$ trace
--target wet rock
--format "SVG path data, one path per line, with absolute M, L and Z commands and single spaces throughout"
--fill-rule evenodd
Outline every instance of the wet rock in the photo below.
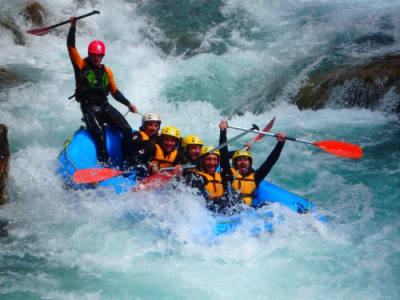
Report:
M 22 32 L 19 29 L 15 22 L 10 18 L 6 16 L 4 16 L 0 18 L 0 26 L 11 32 L 13 36 L 14 42 L 19 45 L 25 45 L 25 43 Z
M 24 17 L 25 20 L 29 22 L 36 27 L 43 27 L 44 23 L 44 18 L 46 14 L 46 12 L 43 6 L 39 3 L 35 1 L 34 1 L 27 3 L 23 10 L 19 13 Z
M 7 192 L 8 192 L 7 187 L 8 179 L 9 161 L 10 157 L 9 146 L 7 136 L 8 129 L 7 128 L 4 124 L 0 124 L 0 205 L 2 205 L 6 203 Z
M 390 55 L 383 57 L 375 58 L 368 63 L 336 69 L 319 76 L 311 77 L 307 85 L 301 89 L 293 100 L 300 109 L 306 109 L 310 108 L 315 110 L 327 107 L 332 107 L 336 108 L 340 107 L 358 107 L 384 111 L 392 113 L 400 113 L 400 55 Z
M 0 88 L 7 87 L 5 86 L 10 86 L 18 82 L 18 78 L 17 74 L 4 68 L 1 68 L 0 66 Z

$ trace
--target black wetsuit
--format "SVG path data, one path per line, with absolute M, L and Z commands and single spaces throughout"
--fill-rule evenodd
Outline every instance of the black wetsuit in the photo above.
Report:
M 106 141 L 104 123 L 117 128 L 123 133 L 124 145 L 126 145 L 126 141 L 132 136 L 132 129 L 121 113 L 108 103 L 107 95 L 111 92 L 112 96 L 119 102 L 127 106 L 129 105 L 129 102 L 116 87 L 112 73 L 110 69 L 102 65 L 98 67 L 92 65 L 88 58 L 82 60 L 75 46 L 75 36 L 76 26 L 71 24 L 67 39 L 67 45 L 72 64 L 74 69 L 76 84 L 75 98 L 80 104 L 86 126 L 96 145 L 97 155 L 98 161 L 105 164 L 109 164 L 109 159 L 106 147 Z M 86 75 L 90 72 L 94 75 L 95 79 L 91 84 L 88 80 Z

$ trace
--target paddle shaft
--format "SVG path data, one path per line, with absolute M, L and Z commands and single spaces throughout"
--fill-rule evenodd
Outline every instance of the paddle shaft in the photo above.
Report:
M 244 132 L 226 141 L 225 143 L 221 144 L 212 150 L 210 153 L 212 153 L 226 146 L 234 141 L 251 132 L 263 132 L 261 131 L 256 131 L 255 128 L 259 129 L 258 128 L 257 126 L 253 124 L 253 127 L 250 129 L 248 129 L 240 128 L 240 130 L 244 131 Z M 228 127 L 228 128 L 232 128 L 236 129 L 235 127 L 229 126 Z
M 74 19 L 78 20 L 84 18 L 85 18 L 94 14 L 100 14 L 100 12 L 96 10 L 94 10 L 90 13 L 89 13 L 79 16 Z M 69 21 L 71 20 L 69 20 L 62 22 L 48 27 L 45 29 L 50 29 L 58 27 L 64 25 L 71 22 Z
M 286 140 L 288 140 L 300 142 L 313 145 L 314 143 L 310 141 L 305 140 L 292 137 L 286 137 Z M 269 136 L 276 137 L 277 135 L 277 134 L 269 132 L 260 131 L 256 130 L 250 130 L 250 131 L 251 132 Z M 246 129 L 238 127 L 232 126 L 228 126 L 228 128 L 230 128 L 242 131 L 249 131 L 248 129 Z

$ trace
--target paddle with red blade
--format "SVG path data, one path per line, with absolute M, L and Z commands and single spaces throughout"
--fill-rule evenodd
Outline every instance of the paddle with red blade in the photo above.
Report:
M 120 175 L 137 173 L 140 171 L 119 171 L 114 169 L 108 168 L 87 168 L 85 169 L 77 170 L 73 175 L 73 182 L 77 184 L 88 184 L 95 183 L 109 179 Z M 184 165 L 183 167 L 184 169 L 189 168 L 193 168 L 195 165 Z M 172 167 L 168 168 L 163 168 L 159 171 L 169 171 L 173 169 Z
M 139 182 L 136 186 L 132 188 L 132 192 L 144 191 L 148 191 L 153 189 L 156 188 L 160 188 L 169 182 L 174 176 L 174 171 L 169 171 L 167 172 L 162 172 L 155 174 L 152 175 L 146 178 Z M 193 165 L 192 168 L 194 167 Z
M 246 152 L 251 147 L 253 143 L 257 142 L 259 140 L 265 136 L 262 134 L 258 134 L 253 140 L 245 144 L 244 149 Z M 273 126 L 275 120 L 275 116 L 264 128 L 264 129 L 261 131 L 266 132 L 270 131 Z
M 70 23 L 70 20 L 68 20 L 63 22 L 47 27 L 44 28 L 32 29 L 25 32 L 33 35 L 42 36 L 48 34 L 51 30 L 52 29 L 66 24 Z M 100 12 L 96 10 L 91 11 L 93 12 L 83 15 L 79 16 L 75 18 L 76 20 L 80 19 L 96 14 L 100 14 Z
M 316 146 L 325 151 L 331 154 L 347 158 L 358 159 L 362 158 L 362 150 L 359 146 L 349 143 L 345 142 L 328 140 L 329 141 L 324 141 L 312 142 L 304 140 L 291 137 L 285 138 L 288 140 L 310 144 Z M 276 134 L 268 132 L 265 132 L 254 130 L 251 131 L 255 133 L 276 137 Z M 243 131 L 247 131 L 247 129 L 231 126 L 229 128 L 235 129 Z

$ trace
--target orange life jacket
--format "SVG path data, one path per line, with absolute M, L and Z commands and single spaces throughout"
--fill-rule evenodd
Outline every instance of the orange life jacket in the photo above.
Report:
M 241 198 L 247 205 L 251 206 L 252 204 L 252 200 L 254 192 L 257 186 L 256 187 L 255 176 L 255 172 L 253 172 L 246 176 L 241 175 L 238 171 L 231 167 L 231 171 L 234 177 L 234 179 L 232 183 L 232 185 L 235 190 L 240 192 Z
M 200 171 L 196 169 L 191 170 L 191 171 L 202 176 L 204 179 L 206 183 L 205 185 L 205 189 L 211 199 L 222 197 L 224 193 L 223 185 L 221 176 L 219 172 L 215 172 L 214 176 L 211 175 L 207 173 Z
M 155 144 L 156 150 L 156 151 L 155 155 L 152 161 L 152 164 L 156 165 L 160 168 L 171 167 L 175 165 L 175 161 L 177 157 L 178 153 L 178 149 L 175 149 L 168 154 L 166 155 L 159 144 Z

